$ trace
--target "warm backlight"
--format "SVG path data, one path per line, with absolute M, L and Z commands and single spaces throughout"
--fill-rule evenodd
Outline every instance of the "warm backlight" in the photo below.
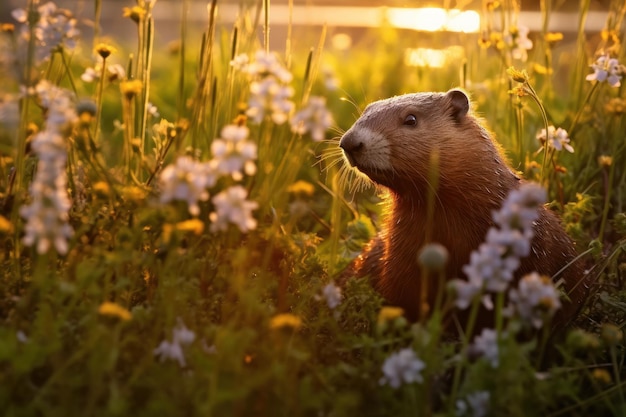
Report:
M 442 31 L 465 32 L 478 32 L 480 27 L 480 17 L 478 13 L 474 11 L 463 11 L 455 9 L 448 10 L 439 8 L 392 8 L 387 11 L 388 19 L 393 26 L 400 28 L 411 29 L 425 31 Z

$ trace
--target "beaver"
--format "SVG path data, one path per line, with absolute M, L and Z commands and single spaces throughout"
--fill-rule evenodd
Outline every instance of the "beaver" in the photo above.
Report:
M 500 208 L 507 195 L 525 181 L 512 169 L 501 148 L 482 124 L 470 111 L 470 101 L 467 94 L 458 88 L 444 93 L 412 93 L 370 103 L 355 123 L 340 139 L 339 146 L 350 165 L 387 190 L 383 202 L 386 206 L 382 230 L 365 248 L 349 268 L 349 274 L 361 277 L 369 276 L 374 287 L 389 304 L 402 307 L 410 320 L 418 320 L 421 309 L 422 272 L 418 262 L 418 251 L 429 242 L 442 244 L 450 252 L 444 275 L 450 280 L 464 276 L 462 267 L 468 263 L 471 254 L 484 240 L 488 229 L 495 224 L 491 214 Z M 557 215 L 543 205 L 539 210 L 539 218 L 535 223 L 530 255 L 521 260 L 521 265 L 516 272 L 516 281 L 525 274 L 535 271 L 543 275 L 552 276 L 572 262 L 561 274 L 567 296 L 552 322 L 554 327 L 563 326 L 575 316 L 586 298 L 589 286 L 582 261 L 578 260 L 574 243 L 564 230 Z M 433 282 L 425 299 L 428 305 L 433 307 L 437 291 L 445 282 Z M 488 326 L 493 315 L 482 312 L 477 328 Z M 432 161 L 435 154 L 437 179 L 432 181 Z M 433 208 L 429 211 L 429 192 L 434 193 Z

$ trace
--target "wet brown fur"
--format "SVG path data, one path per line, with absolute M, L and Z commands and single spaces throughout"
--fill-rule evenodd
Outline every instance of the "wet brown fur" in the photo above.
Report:
M 492 212 L 499 209 L 505 197 L 523 181 L 510 167 L 498 145 L 475 117 L 470 114 L 468 97 L 461 90 L 452 90 L 447 93 L 420 93 L 400 96 L 370 104 L 352 128 L 343 135 L 340 144 L 348 160 L 377 184 L 387 188 L 385 223 L 378 237 L 372 240 L 352 265 L 350 273 L 359 276 L 369 276 L 375 288 L 390 304 L 402 307 L 410 319 L 418 319 L 420 312 L 421 271 L 417 263 L 417 254 L 426 241 L 428 229 L 433 240 L 448 248 L 449 258 L 445 276 L 449 279 L 463 277 L 462 266 L 468 263 L 471 252 L 483 242 L 489 227 L 493 225 Z M 573 242 L 563 229 L 557 216 L 547 208 L 541 208 L 530 255 L 523 260 L 515 279 L 532 270 L 551 277 L 577 256 Z M 555 327 L 561 327 L 575 315 L 586 298 L 588 285 L 582 262 L 578 260 L 561 274 L 569 300 L 562 300 L 563 306 L 553 321 Z M 436 149 L 438 154 L 438 184 L 429 182 L 430 157 Z M 428 189 L 436 191 L 432 222 L 427 224 Z M 438 288 L 446 283 L 429 283 L 428 305 L 432 306 Z M 417 126 L 405 126 L 404 122 L 408 114 L 416 115 Z M 477 328 L 488 326 L 490 315 L 482 314 Z M 362 136 L 366 133 L 376 135 L 367 140 Z

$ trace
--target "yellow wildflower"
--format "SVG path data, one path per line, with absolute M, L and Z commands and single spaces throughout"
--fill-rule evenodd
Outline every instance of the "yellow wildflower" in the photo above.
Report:
M 107 44 L 103 43 L 99 43 L 96 47 L 95 49 L 98 54 L 104 59 L 105 59 L 117 50 L 113 47 Z
M 600 155 L 598 158 L 598 162 L 600 166 L 605 167 L 610 167 L 612 164 L 613 160 L 611 156 L 605 155 Z
M 399 307 L 385 306 L 379 311 L 378 320 L 377 320 L 379 324 L 394 320 L 399 317 L 402 317 L 404 313 L 403 309 Z
M 523 97 L 528 95 L 528 93 L 526 89 L 522 86 L 517 86 L 507 92 L 511 95 L 513 95 L 519 97 Z
M 138 6 L 135 6 L 131 8 L 129 7 L 124 7 L 123 10 L 123 17 L 128 17 L 136 23 L 138 23 L 145 18 L 146 12 L 146 10 Z
M 6 218 L 4 216 L 0 215 L 0 233 L 4 233 L 8 234 L 13 232 L 13 224 Z
M 273 317 L 270 321 L 269 327 L 272 329 L 290 328 L 296 330 L 301 327 L 302 321 L 299 317 L 293 314 L 289 313 L 282 313 L 284 314 L 279 314 Z
M 489 35 L 483 31 L 483 32 L 478 41 L 479 46 L 484 49 L 488 49 L 491 45 L 491 39 Z
M 601 368 L 597 368 L 592 371 L 592 375 L 593 379 L 603 385 L 607 385 L 612 383 L 612 378 L 610 374 L 606 369 Z
M 544 37 L 545 41 L 550 45 L 548 46 L 552 46 L 563 39 L 563 34 L 560 32 L 547 32 Z
M 129 201 L 136 202 L 140 202 L 145 200 L 147 193 L 145 190 L 137 186 L 127 186 L 122 188 L 121 193 L 124 199 Z
M 529 77 L 528 73 L 524 70 L 518 70 L 515 68 L 511 66 L 506 71 L 509 76 L 515 81 L 517 82 L 524 83 L 528 81 Z
M 489 11 L 492 11 L 496 9 L 500 6 L 500 2 L 496 0 L 489 0 L 491 1 L 487 1 L 486 6 Z
M 125 308 L 116 303 L 107 301 L 101 304 L 98 309 L 98 313 L 102 315 L 116 317 L 122 320 L 127 321 L 131 319 L 132 317 L 131 313 Z
M 301 180 L 299 180 L 287 187 L 287 191 L 294 194 L 300 194 L 308 196 L 312 196 L 314 192 L 314 187 L 311 183 Z
M 98 195 L 102 197 L 108 197 L 110 194 L 110 187 L 108 183 L 104 181 L 99 181 L 92 185 L 92 187 L 93 191 Z
M 197 219 L 191 219 L 189 220 L 183 221 L 176 224 L 176 230 L 187 232 L 191 232 L 197 235 L 202 234 L 205 224 L 201 220 Z
M 553 69 L 552 68 L 548 68 L 540 64 L 536 63 L 533 66 L 533 68 L 536 73 L 544 75 L 553 73 Z
M 120 84 L 120 89 L 123 95 L 128 99 L 130 99 L 141 92 L 143 87 L 141 80 L 130 80 L 126 81 L 122 81 Z

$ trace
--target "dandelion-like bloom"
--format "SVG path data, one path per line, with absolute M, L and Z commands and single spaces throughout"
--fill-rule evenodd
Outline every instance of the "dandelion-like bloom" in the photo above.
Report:
M 548 136 L 546 139 L 546 128 L 542 129 L 536 136 L 536 137 L 545 148 L 547 142 L 547 147 L 560 151 L 564 149 L 571 153 L 575 152 L 573 148 L 570 144 L 570 140 L 568 136 L 568 132 L 564 129 L 560 128 L 557 129 L 553 126 L 548 126 Z
M 513 58 L 525 62 L 528 57 L 527 51 L 533 48 L 533 43 L 528 37 L 529 32 L 529 28 L 525 26 L 519 26 L 516 33 L 513 37 L 515 45 L 512 51 Z
M 518 288 L 509 290 L 509 299 L 520 318 L 527 323 L 538 329 L 542 327 L 545 320 L 551 318 L 561 305 L 558 292 L 549 278 L 534 272 L 523 277 L 519 283 Z
M 425 363 L 419 359 L 413 349 L 409 348 L 405 348 L 389 356 L 385 361 L 382 367 L 383 376 L 379 381 L 380 385 L 388 384 L 395 389 L 399 388 L 402 384 L 410 384 L 416 382 L 423 383 L 423 377 L 421 373 L 425 368 Z
M 258 209 L 258 203 L 253 201 L 246 200 L 247 196 L 247 192 L 241 185 L 237 185 L 228 188 L 213 197 L 212 201 L 215 206 L 215 212 L 210 213 L 211 227 L 212 232 L 227 230 L 229 223 L 237 225 L 240 230 L 245 233 L 256 228 L 257 222 L 252 216 L 252 211 Z
M 161 361 L 168 359 L 177 361 L 181 367 L 186 367 L 186 362 L 183 347 L 192 343 L 195 339 L 195 333 L 187 328 L 182 321 L 183 320 L 177 319 L 177 325 L 172 332 L 172 341 L 164 340 L 160 343 L 158 347 L 153 350 L 153 355 L 160 357 Z
M 489 411 L 490 395 L 489 391 L 477 391 L 467 395 L 464 399 L 457 400 L 456 405 L 457 406 L 456 413 L 457 416 L 480 417 L 484 417 L 488 415 Z
M 20 208 L 20 214 L 26 221 L 24 229 L 25 235 L 23 239 L 24 244 L 28 246 L 36 245 L 36 249 L 39 254 L 47 253 L 52 246 L 61 254 L 67 253 L 68 247 L 68 238 L 72 236 L 73 230 L 69 224 L 69 212 L 71 205 L 67 192 L 68 187 L 66 170 L 67 152 L 65 136 L 73 124 L 78 120 L 73 101 L 69 92 L 51 84 L 47 81 L 42 81 L 34 88 L 42 106 L 47 110 L 45 129 L 40 132 L 33 138 L 32 145 L 33 152 L 39 159 L 34 179 L 30 187 L 31 203 Z
M 257 145 L 253 142 L 248 140 L 249 130 L 246 126 L 232 124 L 224 127 L 221 132 L 221 138 L 215 139 L 211 145 L 211 151 L 214 158 L 211 162 L 219 174 L 224 175 L 231 175 L 234 180 L 238 181 L 243 178 L 243 173 L 253 176 L 256 172 L 256 168 L 255 161 L 257 157 Z
M 98 313 L 101 315 L 116 317 L 124 321 L 128 321 L 132 318 L 132 314 L 127 309 L 120 305 L 116 303 L 107 301 L 101 304 L 98 309 Z
M 287 121 L 289 116 L 294 108 L 294 103 L 290 100 L 294 93 L 293 89 L 289 84 L 292 80 L 293 76 L 279 61 L 276 54 L 263 51 L 258 51 L 255 56 L 255 60 L 246 66 L 246 70 L 253 80 L 250 86 L 250 97 L 248 103 L 248 109 L 246 113 L 256 124 L 261 123 L 267 113 L 275 124 L 282 124 Z
M 64 48 L 68 50 L 73 50 L 76 46 L 80 32 L 76 27 L 77 22 L 70 10 L 59 8 L 51 1 L 37 7 L 37 13 L 39 18 L 34 27 L 34 34 L 37 48 L 36 53 L 36 60 L 41 61 L 49 58 L 52 52 L 59 48 Z M 21 23 L 28 23 L 28 11 L 24 9 L 16 9 L 11 13 L 14 19 Z M 30 40 L 30 30 L 24 26 L 20 32 L 20 38 L 27 42 Z
M 214 186 L 217 179 L 217 176 L 210 164 L 198 162 L 187 156 L 182 156 L 177 159 L 175 163 L 167 166 L 161 173 L 159 177 L 159 182 L 161 190 L 161 194 L 160 199 L 161 203 L 168 203 L 175 200 L 187 202 L 190 215 L 197 216 L 200 212 L 199 201 L 206 201 L 210 197 L 207 188 Z
M 467 281 L 457 279 L 452 281 L 451 285 L 456 291 L 456 297 L 455 303 L 458 308 L 464 309 L 468 307 L 478 294 L 485 290 L 491 292 L 504 292 L 514 277 L 514 272 L 520 265 L 520 259 L 530 254 L 532 239 L 534 235 L 533 224 L 539 216 L 538 209 L 547 199 L 546 191 L 541 187 L 532 183 L 527 183 L 510 192 L 499 211 L 493 213 L 493 219 L 497 226 L 489 229 L 484 242 L 474 251 L 470 255 L 470 262 L 462 268 L 467 277 Z M 484 296 L 483 303 L 486 307 L 491 308 L 490 296 Z
M 283 314 L 278 314 L 271 318 L 269 325 L 270 329 L 291 329 L 296 330 L 300 328 L 302 324 L 302 319 L 294 314 L 288 313 L 281 313 Z
M 499 367 L 499 352 L 497 332 L 495 330 L 486 328 L 482 330 L 481 334 L 476 336 L 473 343 L 470 348 L 473 354 L 481 356 L 488 361 L 493 368 Z
M 610 57 L 607 53 L 598 57 L 595 63 L 589 66 L 594 70 L 594 73 L 587 75 L 586 80 L 590 81 L 605 82 L 605 81 L 612 87 L 620 87 L 622 76 L 625 71 L 624 66 L 620 64 L 618 60 Z
M 327 304 L 330 309 L 334 309 L 339 306 L 342 300 L 342 295 L 341 288 L 331 282 L 325 286 L 322 290 L 322 294 L 324 299 L 325 299 Z
M 325 137 L 325 133 L 333 123 L 333 119 L 331 114 L 326 107 L 326 101 L 325 97 L 313 96 L 309 98 L 308 105 L 295 114 L 291 119 L 291 128 L 293 132 L 302 135 L 310 132 L 311 136 L 314 141 L 322 141 Z

